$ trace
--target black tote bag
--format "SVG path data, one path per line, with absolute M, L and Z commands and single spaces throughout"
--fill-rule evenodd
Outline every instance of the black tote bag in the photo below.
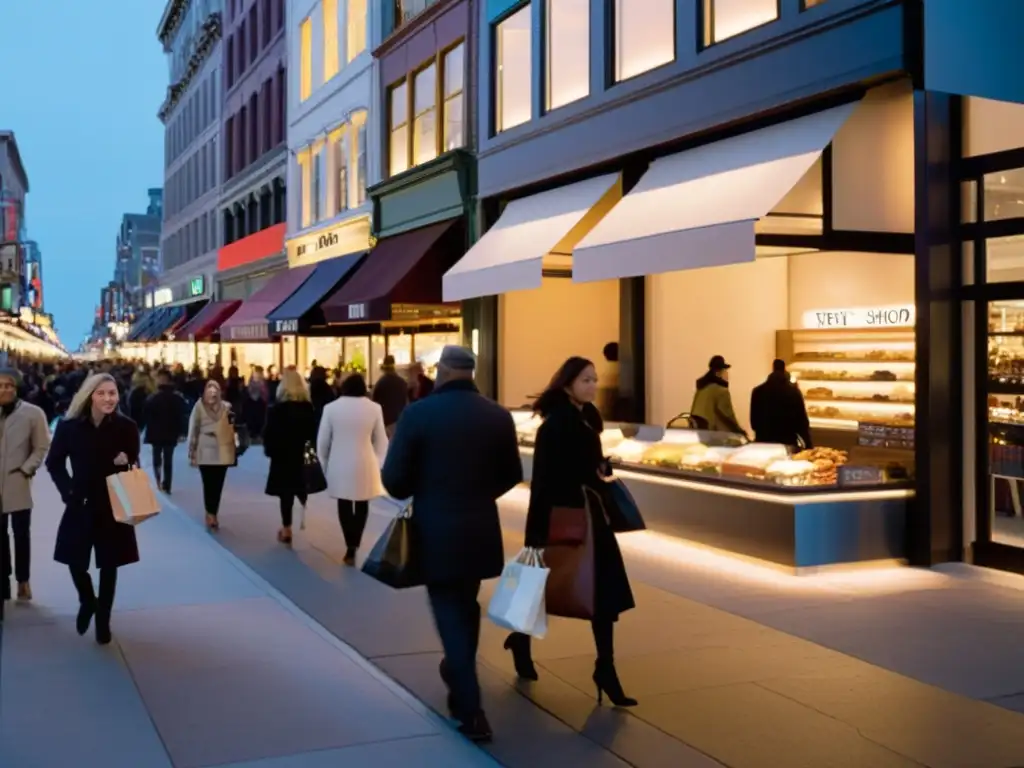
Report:
M 326 491 L 328 486 L 325 475 L 315 450 L 310 442 L 307 442 L 304 451 L 303 474 L 305 487 L 307 495 L 312 495 Z
M 409 504 L 391 521 L 363 564 L 362 571 L 377 580 L 395 589 L 403 589 L 425 585 L 421 564 L 414 542 L 411 516 L 413 508 Z
M 646 526 L 635 500 L 625 484 L 618 478 L 607 483 L 604 498 L 607 518 L 614 533 L 622 533 L 645 530 Z

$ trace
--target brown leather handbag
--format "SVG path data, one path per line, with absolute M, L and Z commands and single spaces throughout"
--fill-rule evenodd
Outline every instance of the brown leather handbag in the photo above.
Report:
M 547 545 L 579 545 L 584 543 L 588 529 L 589 517 L 587 508 L 561 507 L 553 507 L 550 513 L 549 528 L 547 540 Z
M 589 505 L 592 499 L 597 503 L 601 502 L 590 489 L 584 489 L 585 509 L 571 511 L 583 513 L 581 517 L 577 514 L 564 516 L 572 519 L 572 525 L 562 538 L 573 538 L 582 525 L 582 537 L 578 543 L 550 543 L 544 550 L 544 563 L 549 569 L 545 592 L 546 611 L 549 615 L 589 620 L 595 615 L 595 548 Z M 555 524 L 555 510 L 552 510 L 552 529 Z

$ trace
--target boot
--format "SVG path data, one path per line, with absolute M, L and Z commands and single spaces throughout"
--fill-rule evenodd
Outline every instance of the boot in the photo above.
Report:
M 512 653 L 515 669 L 518 677 L 523 680 L 537 681 L 539 677 L 531 656 L 531 638 L 527 635 L 521 633 L 513 632 L 506 639 L 503 647 Z
M 599 658 L 595 665 L 595 670 L 592 678 L 597 690 L 598 705 L 602 703 L 603 695 L 606 694 L 615 707 L 632 707 L 638 704 L 637 700 L 626 696 L 617 675 L 613 660 L 603 660 Z
M 95 630 L 96 642 L 101 645 L 108 645 L 112 639 L 110 624 L 112 610 L 116 589 L 117 569 L 101 569 L 100 576 L 100 587 L 96 610 L 96 625 Z
M 84 636 L 88 630 L 96 611 L 97 603 L 92 579 L 87 571 L 79 571 L 71 570 L 72 579 L 79 597 L 80 607 L 76 619 L 76 631 L 80 636 Z
M 474 744 L 483 744 L 490 743 L 493 738 L 493 731 L 484 713 L 480 711 L 473 716 L 461 722 L 457 731 Z
M 33 595 L 29 581 L 19 582 L 17 586 L 17 599 L 21 602 L 27 602 L 33 600 Z
M 446 700 L 447 709 L 451 718 L 455 718 L 457 713 L 457 708 L 454 695 L 451 690 L 451 681 L 446 662 L 443 657 L 439 664 L 439 673 L 442 680 L 448 689 Z

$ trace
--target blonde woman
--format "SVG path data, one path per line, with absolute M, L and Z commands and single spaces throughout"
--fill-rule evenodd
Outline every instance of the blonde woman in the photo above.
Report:
M 265 454 L 271 461 L 265 491 L 267 495 L 279 497 L 280 502 L 281 528 L 278 533 L 278 541 L 288 544 L 292 541 L 293 508 L 296 498 L 304 507 L 307 501 L 307 491 L 304 467 L 305 446 L 316 438 L 316 421 L 315 412 L 306 383 L 295 369 L 288 369 L 283 374 L 277 391 L 275 403 L 269 409 L 263 440 Z
M 54 559 L 68 566 L 81 603 L 75 624 L 78 634 L 85 635 L 95 615 L 96 642 L 106 645 L 111 641 L 110 620 L 115 593 L 118 567 L 138 562 L 139 556 L 134 527 L 116 522 L 109 499 L 105 478 L 139 463 L 140 442 L 138 429 L 130 419 L 118 412 L 119 394 L 115 379 L 107 373 L 97 373 L 87 378 L 73 399 L 64 418 L 58 424 L 45 464 L 65 505 L 57 536 Z M 88 571 L 93 554 L 100 574 L 98 600 Z
M 188 438 L 190 464 L 198 467 L 201 475 L 207 528 L 213 532 L 219 529 L 219 511 L 227 470 L 236 463 L 235 433 L 232 421 L 231 406 L 223 400 L 221 388 L 217 381 L 210 380 L 205 385 L 202 398 L 194 407 L 190 418 Z

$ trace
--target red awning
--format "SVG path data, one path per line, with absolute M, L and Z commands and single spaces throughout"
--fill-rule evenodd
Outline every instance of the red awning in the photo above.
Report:
M 207 341 L 219 332 L 220 327 L 243 303 L 237 299 L 227 301 L 215 301 L 210 303 L 199 312 L 192 320 L 179 330 L 175 332 L 175 341 Z

